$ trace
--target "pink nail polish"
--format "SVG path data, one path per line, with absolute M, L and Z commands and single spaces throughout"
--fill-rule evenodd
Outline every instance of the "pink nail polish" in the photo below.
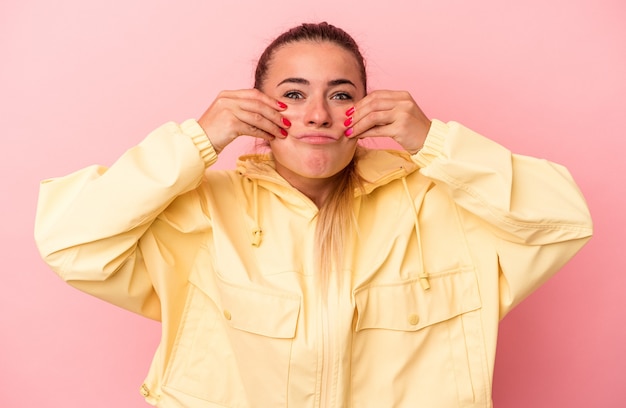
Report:
M 352 128 L 348 128 L 344 133 L 346 137 L 350 137 L 353 133 L 354 129 Z
M 345 127 L 349 127 L 352 123 L 353 119 L 353 117 L 350 117 L 344 121 L 344 125 Z
M 278 106 L 282 109 L 286 109 L 287 107 L 288 106 L 284 103 L 280 101 L 277 101 Z
M 288 135 L 288 133 L 285 129 L 281 128 L 280 129 L 280 133 L 285 137 L 289 136 Z
M 285 126 L 290 127 L 291 125 L 291 123 L 287 118 L 283 117 L 282 120 L 282 122 Z
M 351 115 L 355 112 L 355 108 L 353 107 L 351 107 L 351 108 L 347 110 L 345 114 L 347 115 L 345 116 L 353 116 Z

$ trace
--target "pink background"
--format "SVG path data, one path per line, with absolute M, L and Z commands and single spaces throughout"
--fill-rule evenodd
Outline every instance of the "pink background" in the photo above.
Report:
M 429 116 L 463 123 L 521 153 L 544 157 L 568 165 L 587 197 L 595 222 L 595 237 L 571 263 L 502 322 L 494 385 L 495 407 L 626 407 L 626 280 L 623 242 L 626 162 L 619 153 L 626 145 L 626 7 L 623 0 L 528 0 L 523 2 L 440 0 L 387 0 L 379 2 L 322 0 L 310 1 L 216 1 L 3 0 L 0 6 L 0 174 L 2 185 L 0 242 L 4 267 L 0 287 L 0 407 L 147 407 L 138 392 L 159 338 L 159 325 L 89 297 L 65 285 L 39 259 L 32 236 L 39 179 L 65 174 L 92 163 L 108 164 L 162 122 L 199 116 L 220 90 L 250 87 L 255 59 L 272 37 L 298 22 L 326 20 L 348 29 L 359 41 L 368 60 L 372 88 L 408 89 Z M 230 148 L 221 156 L 219 165 L 230 167 L 236 154 L 249 148 L 246 143 Z

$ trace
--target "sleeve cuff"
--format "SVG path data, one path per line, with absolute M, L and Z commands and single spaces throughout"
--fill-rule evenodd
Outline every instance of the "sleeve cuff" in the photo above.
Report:
M 193 119 L 188 119 L 180 125 L 184 134 L 190 137 L 192 141 L 198 149 L 201 157 L 206 167 L 208 167 L 217 161 L 218 156 L 209 139 L 200 125 Z
M 448 133 L 448 125 L 440 120 L 434 119 L 431 121 L 431 125 L 423 146 L 420 151 L 412 156 L 413 161 L 421 167 L 425 167 L 430 164 L 433 160 L 442 155 L 444 147 L 446 134 Z

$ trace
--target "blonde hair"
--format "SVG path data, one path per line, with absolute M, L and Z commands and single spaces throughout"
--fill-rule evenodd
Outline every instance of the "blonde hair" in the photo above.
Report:
M 360 150 L 358 147 L 353 159 L 341 172 L 335 185 L 319 210 L 315 234 L 316 268 L 318 275 L 316 280 L 325 296 L 333 272 L 338 273 L 343 270 L 346 251 L 350 249 L 346 244 L 351 243 L 357 233 L 356 226 L 356 217 L 354 213 L 354 204 L 355 190 L 363 188 L 362 180 L 358 173 L 356 163 L 358 159 Z
M 319 277 L 318 281 L 325 295 L 332 271 L 339 271 L 343 269 L 344 255 L 347 249 L 346 243 L 351 242 L 356 231 L 356 223 L 353 207 L 355 189 L 362 188 L 363 183 L 357 172 L 356 166 L 359 150 L 358 148 L 350 164 L 343 169 L 334 187 L 319 209 L 316 229 L 315 244 L 317 268 Z M 338 45 L 353 55 L 358 65 L 360 77 L 363 84 L 363 88 L 367 93 L 367 79 L 365 61 L 356 41 L 346 32 L 340 28 L 325 22 L 319 23 L 304 23 L 289 30 L 280 35 L 271 42 L 261 55 L 257 63 L 254 80 L 254 87 L 262 90 L 274 53 L 284 45 L 301 41 L 311 41 L 328 42 Z

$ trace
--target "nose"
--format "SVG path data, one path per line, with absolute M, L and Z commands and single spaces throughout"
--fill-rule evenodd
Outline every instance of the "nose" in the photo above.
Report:
M 332 123 L 332 117 L 327 101 L 323 98 L 309 98 L 305 115 L 305 122 L 308 126 L 317 127 L 331 127 Z

